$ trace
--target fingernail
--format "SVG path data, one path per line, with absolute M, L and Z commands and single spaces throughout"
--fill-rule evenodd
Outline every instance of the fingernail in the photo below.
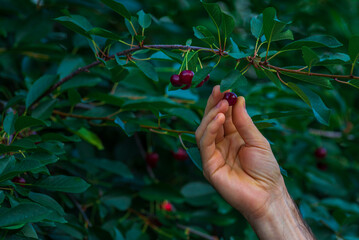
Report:
M 214 119 L 215 120 L 217 120 L 219 116 L 219 114 L 217 114 Z

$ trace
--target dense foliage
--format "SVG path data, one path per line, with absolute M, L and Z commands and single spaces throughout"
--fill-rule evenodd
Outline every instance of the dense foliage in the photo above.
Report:
M 220 84 L 222 91 L 230 89 L 238 95 L 243 95 L 253 120 L 270 142 L 280 165 L 291 195 L 318 239 L 359 239 L 359 168 L 357 151 L 359 115 L 358 103 L 359 73 L 357 64 L 359 56 L 358 1 L 313 0 L 287 1 L 225 1 L 214 3 L 186 0 L 181 1 L 165 0 L 68 0 L 64 1 L 48 0 L 0 0 L 0 107 L 1 111 L 0 180 L 0 239 L 256 239 L 255 234 L 242 216 L 228 205 L 203 178 L 199 153 L 193 135 L 201 119 L 207 99 L 214 85 Z M 183 90 L 170 84 L 170 77 L 186 69 L 194 72 L 191 88 Z M 209 73 L 211 78 L 200 87 L 196 88 Z

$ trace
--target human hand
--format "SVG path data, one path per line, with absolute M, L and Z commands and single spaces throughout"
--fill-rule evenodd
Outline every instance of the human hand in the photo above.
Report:
M 208 100 L 203 119 L 196 132 L 196 140 L 201 153 L 204 176 L 216 189 L 223 197 L 226 201 L 238 210 L 249 220 L 259 218 L 266 214 L 269 205 L 273 203 L 276 199 L 281 198 L 286 191 L 285 185 L 279 167 L 268 142 L 255 126 L 247 112 L 245 106 L 245 101 L 243 97 L 239 97 L 237 103 L 229 108 L 227 100 L 223 100 L 224 93 L 221 93 L 219 86 L 216 86 Z

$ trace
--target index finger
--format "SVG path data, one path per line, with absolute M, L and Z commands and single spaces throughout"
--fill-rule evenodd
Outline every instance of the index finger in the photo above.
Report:
M 204 116 L 207 115 L 210 110 L 215 106 L 216 106 L 219 101 L 223 99 L 224 95 L 224 93 L 221 93 L 220 90 L 220 86 L 218 85 L 216 85 L 213 89 L 212 93 L 208 99 L 207 104 L 205 110 Z

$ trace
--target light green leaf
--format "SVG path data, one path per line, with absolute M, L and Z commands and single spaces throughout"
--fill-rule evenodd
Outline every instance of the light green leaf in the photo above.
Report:
M 131 15 L 129 11 L 126 9 L 124 5 L 119 2 L 115 0 L 101 0 L 102 4 L 103 3 L 119 14 L 125 18 L 129 20 L 131 19 Z
M 252 18 L 250 23 L 251 25 L 251 32 L 254 37 L 259 38 L 263 35 L 263 14 L 260 14 Z
M 159 81 L 157 73 L 154 67 L 150 62 L 146 61 L 145 61 L 137 60 L 139 61 L 135 61 L 136 66 L 149 78 L 154 81 L 157 82 Z
M 42 188 L 51 191 L 58 191 L 70 193 L 80 193 L 85 191 L 91 186 L 82 179 L 78 177 L 66 176 L 62 175 L 58 175 L 56 176 L 50 176 L 44 179 L 42 179 L 34 183 L 33 186 L 36 187 Z
M 138 17 L 138 22 L 143 29 L 144 29 L 148 28 L 151 24 L 151 21 L 152 19 L 150 14 L 146 14 L 143 10 L 141 10 L 136 14 L 140 17 Z
M 76 134 L 84 140 L 93 145 L 97 147 L 98 150 L 103 150 L 104 148 L 104 147 L 100 138 L 94 133 L 87 129 L 82 127 L 82 128 L 77 131 L 75 131 L 75 135 Z
M 280 50 L 283 51 L 296 50 L 300 49 L 304 46 L 311 48 L 322 47 L 336 48 L 342 46 L 342 44 L 335 38 L 331 36 L 325 35 L 316 35 L 292 42 L 288 44 Z
M 53 85 L 56 83 L 57 79 L 58 79 L 56 75 L 45 75 L 41 77 L 40 77 L 31 87 L 27 95 L 26 100 L 26 108 L 28 108 L 30 106 L 43 94 Z

